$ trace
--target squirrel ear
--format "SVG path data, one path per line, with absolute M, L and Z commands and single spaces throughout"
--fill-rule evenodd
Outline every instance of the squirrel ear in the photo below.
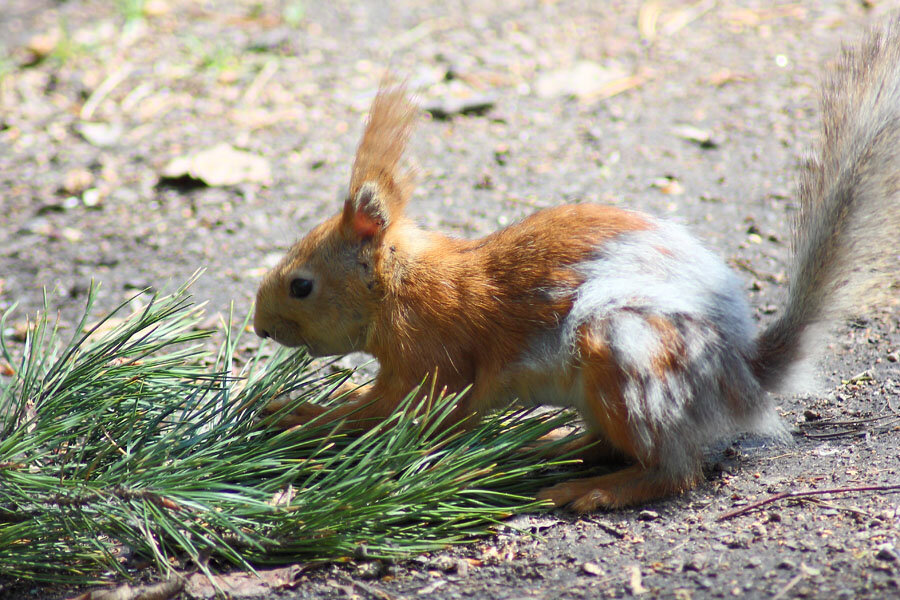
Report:
M 369 240 L 385 230 L 390 223 L 389 208 L 376 184 L 366 181 L 359 189 L 355 195 L 348 197 L 345 202 L 342 219 L 344 226 L 348 232 L 364 240 Z

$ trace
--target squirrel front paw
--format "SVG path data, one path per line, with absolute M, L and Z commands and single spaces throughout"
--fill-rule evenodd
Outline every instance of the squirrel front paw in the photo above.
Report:
M 600 509 L 610 509 L 644 503 L 692 488 L 699 479 L 699 474 L 691 471 L 680 474 L 668 473 L 657 467 L 646 467 L 639 465 L 634 465 L 603 476 L 569 480 L 541 490 L 535 497 L 539 500 L 548 500 L 558 507 L 567 506 L 576 512 L 585 513 Z

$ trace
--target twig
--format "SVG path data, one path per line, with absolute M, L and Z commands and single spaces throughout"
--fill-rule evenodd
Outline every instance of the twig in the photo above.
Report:
M 725 513 L 716 518 L 716 522 L 727 520 L 747 513 L 769 504 L 786 499 L 800 498 L 819 495 L 846 493 L 868 491 L 893 491 L 900 490 L 900 484 L 895 485 L 865 486 L 836 488 L 821 490 L 814 490 L 799 492 L 783 492 L 762 500 Z
M 279 62 L 275 59 L 271 59 L 265 63 L 260 71 L 246 89 L 242 97 L 242 103 L 250 105 L 255 103 L 261 91 L 269 81 L 276 73 L 279 67 Z
M 801 501 L 806 502 L 827 508 L 871 519 L 872 515 L 859 509 L 851 507 L 844 507 L 816 498 L 802 498 Z
M 885 427 L 889 427 L 900 419 L 892 415 L 884 415 L 867 419 L 861 419 L 856 421 L 828 422 L 824 421 L 820 423 L 810 424 L 806 427 L 813 428 L 820 428 L 844 426 L 849 428 L 841 431 L 820 434 L 802 432 L 803 436 L 812 439 L 830 439 L 848 436 L 873 433 L 874 434 L 887 432 Z M 864 424 L 883 421 L 880 425 L 881 429 L 865 429 Z
M 855 426 L 875 422 L 893 417 L 893 415 L 880 415 L 872 417 L 840 421 L 836 421 L 824 419 L 804 423 L 802 426 L 811 428 L 837 426 Z
M 81 120 L 90 120 L 94 112 L 108 95 L 115 88 L 131 74 L 132 67 L 127 64 L 122 67 L 111 74 L 98 86 L 83 105 L 79 115 Z
M 774 596 L 773 596 L 772 600 L 779 600 L 784 597 L 785 597 L 788 592 L 795 586 L 805 577 L 805 573 L 801 572 L 794 577 Z
M 617 530 L 613 527 L 595 518 L 590 520 L 607 533 L 618 539 L 624 539 L 625 533 L 621 532 Z

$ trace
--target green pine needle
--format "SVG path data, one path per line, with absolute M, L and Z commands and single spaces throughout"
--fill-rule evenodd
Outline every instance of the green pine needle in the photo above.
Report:
M 560 476 L 546 470 L 547 462 L 527 447 L 569 419 L 564 413 L 533 415 L 520 410 L 494 415 L 473 429 L 434 435 L 434 419 L 416 419 L 413 410 L 398 410 L 387 429 L 351 435 L 314 425 L 284 432 L 261 409 L 276 397 L 297 396 L 285 410 L 304 402 L 323 402 L 350 374 L 324 375 L 313 369 L 306 354 L 281 350 L 263 362 L 258 355 L 236 372 L 235 351 L 246 321 L 234 329 L 226 326 L 218 352 L 211 356 L 202 342 L 215 332 L 196 330 L 202 311 L 190 302 L 185 286 L 169 296 L 137 297 L 121 305 L 95 326 L 85 327 L 97 293 L 92 286 L 82 320 L 68 344 L 43 312 L 31 325 L 23 350 L 15 353 L 0 340 L 0 353 L 16 374 L 0 378 L 0 575 L 37 581 L 73 583 L 97 582 L 112 573 L 128 577 L 140 559 L 149 559 L 162 576 L 181 568 L 237 565 L 241 568 L 306 560 L 332 560 L 360 554 L 375 558 L 396 558 L 473 540 L 513 513 L 544 508 L 533 500 L 534 492 Z M 447 415 L 455 399 L 447 396 L 431 407 L 432 415 Z

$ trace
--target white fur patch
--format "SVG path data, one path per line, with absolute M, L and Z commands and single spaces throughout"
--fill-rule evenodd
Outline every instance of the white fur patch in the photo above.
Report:
M 671 477 L 682 477 L 697 470 L 701 448 L 737 430 L 760 430 L 777 435 L 784 433 L 746 362 L 753 352 L 753 326 L 741 282 L 722 261 L 676 224 L 649 219 L 653 228 L 625 233 L 597 248 L 594 258 L 575 267 L 585 278 L 576 293 L 572 309 L 558 328 L 535 337 L 518 367 L 528 371 L 532 382 L 536 372 L 548 373 L 547 385 L 534 385 L 527 398 L 532 402 L 576 407 L 587 418 L 591 418 L 588 404 L 602 401 L 603 390 L 584 389 L 582 377 L 576 377 L 579 389 L 555 389 L 550 382 L 562 379 L 548 375 L 579 367 L 578 338 L 586 327 L 609 349 L 622 377 L 621 388 L 632 436 L 643 459 L 654 457 Z M 661 333 L 648 318 L 662 319 L 672 327 L 665 335 L 677 338 L 677 347 L 667 347 Z M 684 352 L 662 375 L 656 361 L 661 352 Z

